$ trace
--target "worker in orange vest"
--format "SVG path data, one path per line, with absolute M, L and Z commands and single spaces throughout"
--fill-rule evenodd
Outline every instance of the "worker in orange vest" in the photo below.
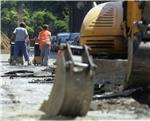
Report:
M 46 25 L 43 25 L 43 29 L 39 34 L 38 38 L 39 40 L 41 52 L 42 64 L 42 65 L 47 66 L 48 64 L 48 59 L 50 52 L 50 48 L 51 40 L 50 42 L 51 38 L 51 33 L 48 29 L 48 25 L 44 24 Z

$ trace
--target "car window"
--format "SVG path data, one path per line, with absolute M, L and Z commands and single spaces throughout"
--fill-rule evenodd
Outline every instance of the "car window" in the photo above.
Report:
M 58 34 L 57 38 L 58 36 L 58 41 L 61 43 L 65 43 L 69 40 L 70 34 Z
M 79 33 L 72 33 L 70 39 L 73 40 L 77 37 L 81 36 L 80 35 Z

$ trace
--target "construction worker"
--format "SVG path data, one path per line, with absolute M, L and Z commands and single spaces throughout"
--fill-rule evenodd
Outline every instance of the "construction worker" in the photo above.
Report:
M 42 61 L 42 65 L 47 66 L 48 64 L 48 59 L 50 52 L 50 48 L 51 40 L 50 42 L 51 38 L 51 33 L 48 29 L 48 25 L 44 24 L 46 25 L 43 25 L 43 29 L 39 34 L 38 38 L 40 42 L 41 56 Z
M 15 65 L 17 61 L 17 57 L 18 57 L 20 50 L 21 52 L 24 56 L 25 60 L 29 66 L 31 64 L 29 60 L 28 51 L 27 50 L 26 43 L 26 39 L 29 37 L 28 34 L 27 30 L 25 29 L 26 25 L 24 22 L 21 22 L 19 26 L 20 27 L 15 28 L 15 30 L 13 32 L 12 38 L 15 38 L 14 52 L 13 59 L 13 64 Z

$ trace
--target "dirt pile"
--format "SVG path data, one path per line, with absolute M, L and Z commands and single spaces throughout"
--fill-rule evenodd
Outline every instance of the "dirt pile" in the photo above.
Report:
M 9 53 L 10 49 L 10 43 L 9 45 L 10 39 L 2 32 L 0 32 L 0 41 L 1 53 Z

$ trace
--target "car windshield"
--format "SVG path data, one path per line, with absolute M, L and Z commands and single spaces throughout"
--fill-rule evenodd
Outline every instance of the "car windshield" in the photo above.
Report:
M 76 37 L 80 36 L 80 33 L 72 33 L 70 39 L 70 40 L 74 40 Z
M 66 43 L 69 39 L 70 35 L 70 33 L 59 33 L 57 36 L 58 41 L 62 43 Z

